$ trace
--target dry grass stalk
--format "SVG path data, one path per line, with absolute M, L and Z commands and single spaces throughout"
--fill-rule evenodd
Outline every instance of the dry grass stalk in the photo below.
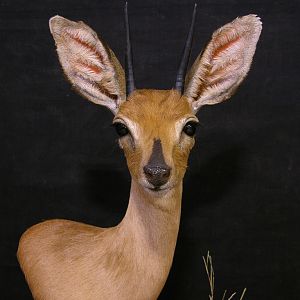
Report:
M 210 289 L 210 291 L 209 300 L 214 300 L 214 296 L 215 280 L 215 276 L 213 267 L 212 258 L 209 252 L 209 250 L 206 257 L 202 256 L 204 262 L 205 268 L 209 283 Z M 231 300 L 236 294 L 236 292 L 232 293 L 230 297 L 228 298 L 226 298 L 226 296 L 227 290 L 225 290 L 223 295 L 222 300 Z M 243 299 L 246 292 L 246 287 L 243 291 L 241 296 L 239 300 L 241 300 Z

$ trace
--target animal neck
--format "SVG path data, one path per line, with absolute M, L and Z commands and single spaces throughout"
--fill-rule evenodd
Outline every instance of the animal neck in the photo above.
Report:
M 123 246 L 125 251 L 130 251 L 130 255 L 132 259 L 139 267 L 142 271 L 147 270 L 146 275 L 147 273 L 152 277 L 159 278 L 161 284 L 163 285 L 168 275 L 172 262 L 179 228 L 181 208 L 182 186 L 182 182 L 162 196 L 151 195 L 147 192 L 134 181 L 132 181 L 129 203 L 127 211 L 123 220 L 117 227 L 117 235 L 118 239 L 114 239 L 118 244 Z

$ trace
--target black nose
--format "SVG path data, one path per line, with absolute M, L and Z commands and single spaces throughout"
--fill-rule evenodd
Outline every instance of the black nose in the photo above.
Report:
M 158 166 L 155 166 L 147 165 L 143 168 L 144 170 L 144 172 L 149 183 L 150 183 L 156 188 L 157 188 L 163 185 L 168 181 L 170 174 L 171 168 L 167 166 L 162 167 Z

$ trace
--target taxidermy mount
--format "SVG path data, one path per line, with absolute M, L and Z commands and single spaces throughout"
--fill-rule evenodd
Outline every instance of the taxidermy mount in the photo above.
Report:
M 196 4 L 174 86 L 171 90 L 136 89 L 134 78 L 129 25 L 126 3 L 125 10 L 126 44 L 126 60 L 125 75 L 121 65 L 113 52 L 91 28 L 81 21 L 77 22 L 71 21 L 60 16 L 54 16 L 49 20 L 50 30 L 56 44 L 58 56 L 64 72 L 71 84 L 84 98 L 97 104 L 108 107 L 114 115 L 113 124 L 119 137 L 119 145 L 124 151 L 131 177 L 131 185 L 128 208 L 123 219 L 116 227 L 102 228 L 73 221 L 56 219 L 43 222 L 31 227 L 22 235 L 18 250 L 18 258 L 34 299 L 68 300 L 131 299 L 146 300 L 157 299 L 165 283 L 172 263 L 180 221 L 182 190 L 182 182 L 187 166 L 189 153 L 195 142 L 194 137 L 198 121 L 196 114 L 202 106 L 216 104 L 226 100 L 231 96 L 248 73 L 262 28 L 261 20 L 255 15 L 247 15 L 236 19 L 215 31 L 206 47 L 198 57 L 186 75 L 192 40 L 196 13 Z

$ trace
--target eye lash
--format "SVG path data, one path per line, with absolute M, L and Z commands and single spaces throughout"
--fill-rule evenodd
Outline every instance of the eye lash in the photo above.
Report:
M 184 126 L 186 126 L 188 124 L 194 124 L 192 125 L 196 127 L 196 128 L 201 125 L 200 122 L 193 119 L 194 120 L 190 120 L 186 122 Z

